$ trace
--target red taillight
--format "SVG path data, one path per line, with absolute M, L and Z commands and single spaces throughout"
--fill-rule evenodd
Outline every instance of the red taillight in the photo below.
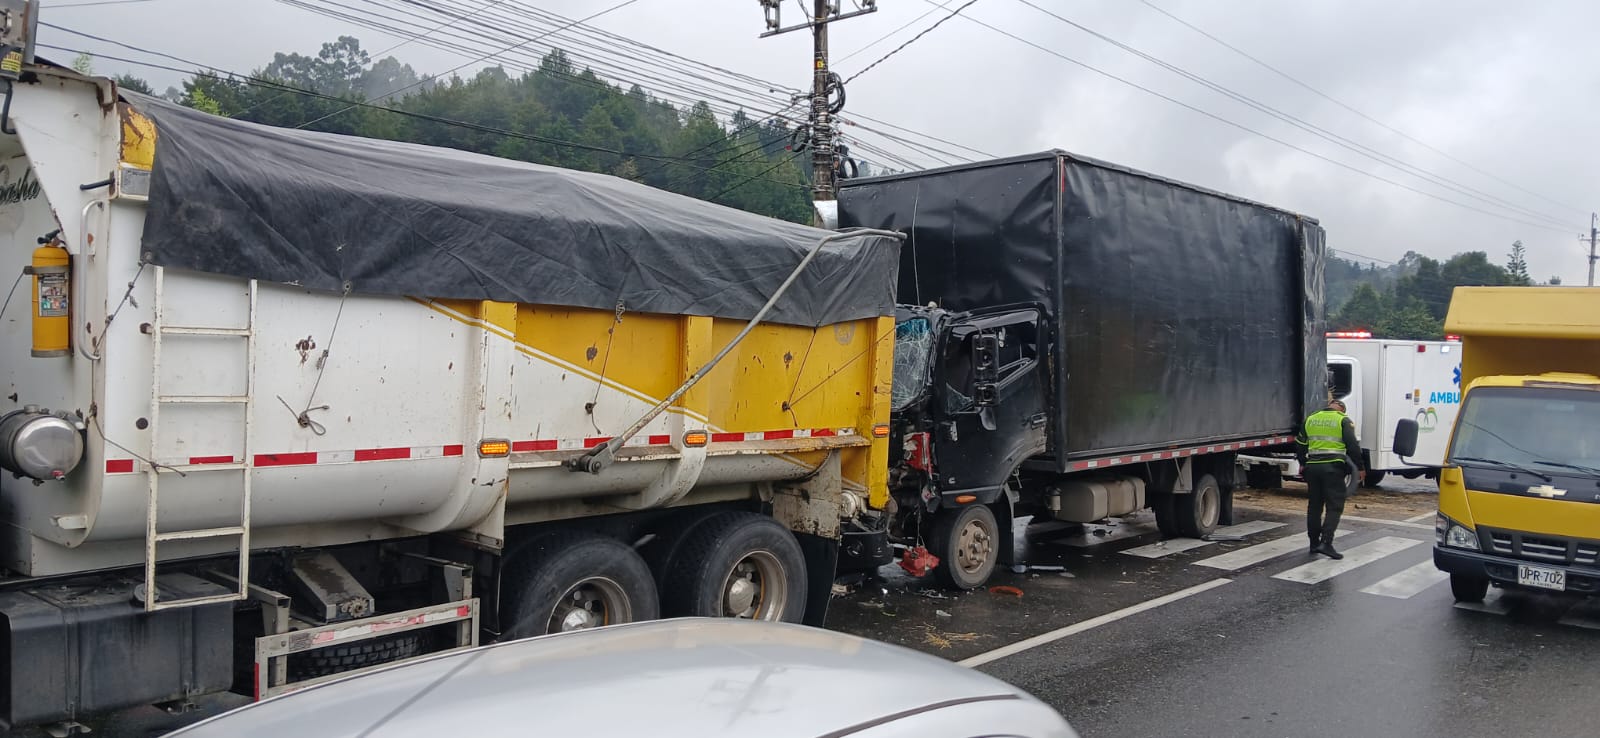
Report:
M 930 434 L 925 432 L 906 434 L 904 439 L 905 463 L 911 467 L 926 473 L 931 473 L 931 457 Z

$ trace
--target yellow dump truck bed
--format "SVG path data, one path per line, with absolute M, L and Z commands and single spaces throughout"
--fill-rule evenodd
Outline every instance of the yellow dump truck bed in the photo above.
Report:
M 1557 372 L 1593 375 L 1600 371 L 1600 288 L 1540 287 L 1457 287 L 1454 292 L 1445 324 L 1445 332 L 1461 336 L 1463 344 L 1462 387 L 1468 386 L 1475 378 L 1494 375 L 1534 375 Z

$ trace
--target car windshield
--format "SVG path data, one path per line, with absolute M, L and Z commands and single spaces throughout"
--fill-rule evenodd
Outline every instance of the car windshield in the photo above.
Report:
M 920 316 L 900 322 L 896 327 L 893 380 L 891 392 L 891 409 L 896 412 L 903 410 L 923 392 L 927 385 L 933 338 L 930 321 Z
M 1530 467 L 1548 475 L 1600 468 L 1600 392 L 1575 389 L 1521 387 L 1517 388 L 1483 388 L 1470 393 L 1462 409 L 1450 454 L 1451 461 L 1478 459 Z

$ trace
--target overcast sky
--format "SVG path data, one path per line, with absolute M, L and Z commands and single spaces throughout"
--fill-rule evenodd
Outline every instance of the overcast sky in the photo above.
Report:
M 855 112 L 1001 156 L 1058 147 L 1236 194 L 1318 217 L 1335 249 L 1391 262 L 1410 250 L 1441 258 L 1462 250 L 1483 250 L 1502 263 L 1513 239 L 1525 242 L 1532 277 L 1580 284 L 1586 279 L 1589 212 L 1600 207 L 1600 63 L 1600 2 L 1567 0 L 1519 3 L 1466 0 L 1150 0 L 1154 4 L 1419 142 L 1391 132 L 1239 55 L 1136 0 L 1033 0 L 1034 4 L 1345 139 L 1444 178 L 1467 194 L 1425 182 L 1248 107 L 1013 0 L 982 0 L 849 85 L 847 115 Z M 89 0 L 45 0 L 44 20 L 239 73 L 262 67 L 277 50 L 314 54 L 323 42 L 348 33 L 373 52 L 407 41 L 273 0 L 162 0 L 72 8 Z M 757 0 L 642 0 L 594 21 L 594 25 L 694 59 L 797 88 L 809 84 L 810 38 L 801 32 L 761 40 L 762 16 Z M 856 56 L 844 57 L 935 8 L 927 0 L 879 0 L 880 12 L 833 26 L 834 68 L 847 77 L 945 15 L 941 10 Z M 470 59 L 410 42 L 392 53 L 422 73 L 442 72 Z M 1247 132 L 1002 35 L 977 20 L 1257 132 Z M 581 18 L 613 4 L 615 0 L 501 0 Z M 52 29 L 41 30 L 43 42 L 119 56 L 151 58 Z M 96 72 L 135 72 L 163 90 L 181 75 L 99 59 Z M 1512 202 L 1522 224 L 1476 211 L 1506 212 L 1483 200 Z M 1373 174 L 1472 207 L 1465 209 L 1364 175 Z M 1261 134 L 1347 164 L 1354 172 L 1265 138 Z M 787 0 L 784 23 L 800 20 L 799 0 Z M 349 6 L 398 5 L 397 0 L 341 0 Z

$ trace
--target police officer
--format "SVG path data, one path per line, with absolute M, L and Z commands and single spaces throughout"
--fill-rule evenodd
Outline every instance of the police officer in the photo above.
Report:
M 1333 539 L 1343 511 L 1348 491 L 1347 478 L 1353 472 L 1365 479 L 1353 422 L 1345 414 L 1345 404 L 1334 398 L 1324 410 L 1310 416 L 1298 441 L 1304 477 L 1308 487 L 1307 530 L 1312 554 L 1321 553 L 1333 559 L 1344 558 L 1333 546 Z

